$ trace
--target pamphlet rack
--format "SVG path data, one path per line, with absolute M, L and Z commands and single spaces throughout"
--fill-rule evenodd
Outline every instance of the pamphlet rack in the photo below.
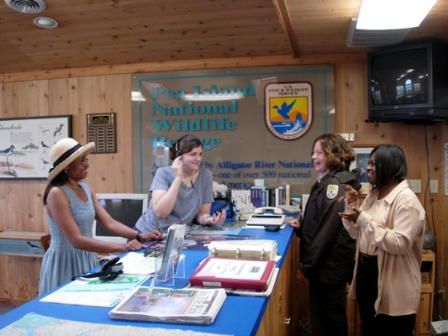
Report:
M 175 279 L 185 279 L 185 255 L 181 254 L 179 259 L 173 263 L 169 261 L 165 263 L 163 262 L 162 258 L 154 258 L 156 264 L 155 269 L 156 271 L 154 277 L 155 284 L 161 284 L 170 286 L 174 286 Z

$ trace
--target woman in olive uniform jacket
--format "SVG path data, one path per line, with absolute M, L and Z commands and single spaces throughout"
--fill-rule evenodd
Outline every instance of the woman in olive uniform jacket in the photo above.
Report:
M 334 335 L 343 336 L 348 335 L 348 328 L 346 312 L 346 284 L 351 281 L 353 271 L 355 251 L 355 241 L 348 234 L 343 225 L 339 212 L 344 211 L 345 203 L 342 201 L 347 184 L 359 191 L 360 187 L 358 175 L 349 171 L 350 164 L 355 158 L 354 151 L 341 136 L 334 134 L 324 134 L 315 139 L 313 146 L 312 159 L 318 176 L 317 181 L 312 187 L 303 218 L 290 220 L 288 224 L 294 227 L 296 233 L 300 238 L 300 258 L 297 273 L 297 281 L 302 282 L 309 281 L 309 290 L 311 314 L 311 321 L 313 336 L 321 335 L 326 336 Z

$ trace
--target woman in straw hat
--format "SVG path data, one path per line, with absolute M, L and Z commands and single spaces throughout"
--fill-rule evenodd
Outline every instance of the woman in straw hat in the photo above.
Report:
M 142 249 L 142 241 L 162 239 L 162 235 L 156 230 L 146 234 L 140 233 L 113 219 L 99 203 L 91 187 L 80 181 L 87 177 L 89 167 L 87 155 L 94 149 L 94 142 L 83 146 L 71 138 L 60 139 L 50 150 L 49 154 L 52 165 L 48 177 L 49 182 L 45 191 L 43 201 L 46 208 L 51 238 L 51 244 L 44 256 L 41 271 L 39 293 L 43 294 L 61 285 L 76 276 L 84 273 L 98 266 L 98 259 L 96 253 L 123 252 Z M 128 243 L 122 244 L 100 241 L 92 238 L 92 226 L 94 219 L 106 229 L 112 233 L 129 239 Z

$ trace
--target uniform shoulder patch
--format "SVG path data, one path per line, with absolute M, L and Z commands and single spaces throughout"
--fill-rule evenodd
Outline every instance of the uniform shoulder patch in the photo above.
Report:
M 333 199 L 338 195 L 339 185 L 328 184 L 327 189 L 326 195 L 328 199 Z

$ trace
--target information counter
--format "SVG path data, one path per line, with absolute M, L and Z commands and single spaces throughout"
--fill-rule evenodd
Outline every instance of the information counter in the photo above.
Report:
M 41 296 L 1 316 L 0 321 L 0 329 L 5 327 L 32 312 L 37 314 L 61 319 L 85 322 L 115 325 L 129 325 L 137 327 L 174 329 L 189 330 L 201 332 L 241 336 L 256 335 L 283 335 L 295 333 L 290 326 L 286 326 L 286 333 L 278 329 L 283 324 L 291 323 L 292 316 L 286 316 L 284 321 L 273 315 L 277 313 L 286 313 L 287 308 L 278 308 L 276 305 L 298 300 L 289 298 L 290 292 L 279 289 L 279 285 L 286 288 L 295 283 L 295 271 L 291 273 L 293 251 L 290 250 L 294 237 L 294 233 L 291 227 L 287 226 L 278 232 L 268 232 L 263 229 L 242 229 L 240 235 L 249 236 L 259 239 L 273 239 L 277 241 L 278 247 L 278 254 L 283 257 L 277 262 L 280 272 L 271 297 L 259 297 L 228 295 L 214 322 L 210 325 L 177 324 L 171 323 L 154 323 L 142 321 L 118 320 L 112 320 L 107 313 L 111 310 L 104 308 L 47 303 L 40 302 Z M 188 285 L 188 279 L 199 264 L 208 254 L 206 250 L 185 250 L 185 279 L 175 279 L 175 288 L 182 288 Z M 273 328 L 278 331 L 273 333 Z M 150 280 L 145 284 L 149 285 Z M 289 253 L 289 258 L 285 258 Z

